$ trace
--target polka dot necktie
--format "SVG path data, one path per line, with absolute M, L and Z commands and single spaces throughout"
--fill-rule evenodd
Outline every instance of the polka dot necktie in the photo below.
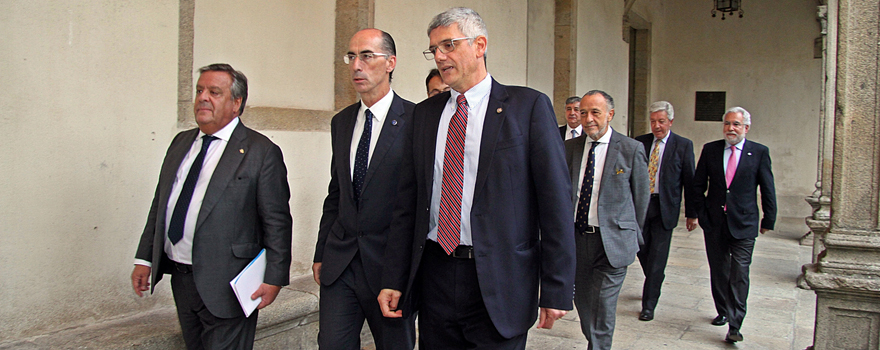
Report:
M 459 244 L 460 240 L 461 208 L 463 181 L 463 165 L 465 138 L 468 114 L 468 105 L 464 95 L 460 94 L 457 98 L 457 108 L 449 124 L 443 163 L 443 172 L 441 186 L 441 195 L 438 230 L 438 241 L 447 254 L 451 254 Z
M 187 211 L 193 195 L 195 186 L 198 180 L 207 151 L 212 141 L 218 138 L 208 135 L 203 135 L 201 149 L 190 168 L 180 193 L 169 224 L 168 235 L 169 240 L 174 244 L 182 240 Z
M 592 142 L 588 157 L 587 163 L 577 207 L 576 220 L 575 221 L 577 232 L 584 232 L 589 225 L 588 220 L 590 208 L 593 185 L 594 167 L 595 169 L 595 149 L 599 142 Z
M 353 179 L 352 183 L 355 203 L 359 202 L 361 192 L 368 166 L 369 156 L 369 151 L 371 140 L 373 114 L 368 108 L 365 112 L 365 119 L 364 128 L 357 147 L 354 168 Z

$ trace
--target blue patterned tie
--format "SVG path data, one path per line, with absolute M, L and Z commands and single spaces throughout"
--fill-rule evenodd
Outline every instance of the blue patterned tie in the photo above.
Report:
M 358 144 L 356 153 L 352 185 L 353 185 L 354 197 L 355 202 L 358 203 L 368 166 L 369 156 L 369 151 L 371 140 L 373 114 L 368 108 L 365 112 L 365 122 L 363 131 Z
M 205 156 L 212 141 L 218 138 L 208 135 L 203 135 L 201 149 L 194 161 L 187 176 L 173 212 L 168 231 L 168 237 L 174 245 L 182 239 L 187 211 L 192 198 L 195 186 L 198 180 Z
M 589 225 L 588 220 L 592 195 L 595 157 L 595 148 L 598 142 L 592 142 L 592 143 L 588 157 L 588 161 L 585 172 L 577 207 L 577 212 L 575 224 L 578 233 L 585 231 Z

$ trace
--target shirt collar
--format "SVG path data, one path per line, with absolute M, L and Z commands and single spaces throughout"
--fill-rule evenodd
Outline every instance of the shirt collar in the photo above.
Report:
M 487 76 L 480 82 L 468 90 L 464 94 L 469 106 L 474 106 L 477 101 L 480 101 L 487 96 L 488 96 L 491 90 L 491 83 L 492 79 L 491 75 L 487 73 Z M 451 89 L 451 98 L 450 98 L 453 103 L 457 100 L 457 96 L 461 94 L 453 89 Z
M 737 150 L 742 150 L 745 142 L 746 140 L 744 137 L 743 140 L 732 146 L 735 146 Z M 725 142 L 727 148 L 729 149 L 731 145 L 730 144 Z
M 213 136 L 227 142 L 229 141 L 233 132 L 235 128 L 239 123 L 239 117 L 236 117 L 220 130 L 211 136 Z M 206 134 L 200 130 L 197 138 L 200 138 Z
M 359 116 L 364 115 L 366 110 L 369 109 L 373 115 L 378 121 L 379 123 L 383 123 L 392 103 L 394 94 L 393 89 L 389 89 L 388 93 L 378 101 L 368 108 L 362 101 L 360 101 Z
M 668 131 L 665 137 L 661 139 L 662 143 L 666 144 L 667 143 L 670 136 L 672 132 L 670 131 Z M 656 143 L 657 138 L 655 136 L 654 140 Z

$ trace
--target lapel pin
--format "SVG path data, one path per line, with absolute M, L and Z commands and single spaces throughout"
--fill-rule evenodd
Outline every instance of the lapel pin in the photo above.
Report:
M 392 126 L 396 126 L 398 123 L 398 121 L 396 120 L 392 120 L 391 123 Z
M 245 153 L 244 149 L 240 149 L 239 151 L 242 155 L 243 154 Z
M 497 107 L 496 113 L 498 114 L 502 113 L 503 109 L 499 107 L 498 109 Z
M 749 152 L 746 154 L 750 156 L 753 154 L 750 152 Z

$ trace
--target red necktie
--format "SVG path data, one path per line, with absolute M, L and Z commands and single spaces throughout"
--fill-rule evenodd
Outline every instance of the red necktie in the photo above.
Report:
M 467 111 L 468 107 L 464 94 L 460 94 L 457 98 L 457 108 L 449 124 L 443 163 L 443 171 L 441 187 L 441 196 L 439 216 L 438 241 L 447 254 L 451 254 L 460 243 L 461 207 L 463 183 L 463 164 L 466 128 L 468 115 Z

